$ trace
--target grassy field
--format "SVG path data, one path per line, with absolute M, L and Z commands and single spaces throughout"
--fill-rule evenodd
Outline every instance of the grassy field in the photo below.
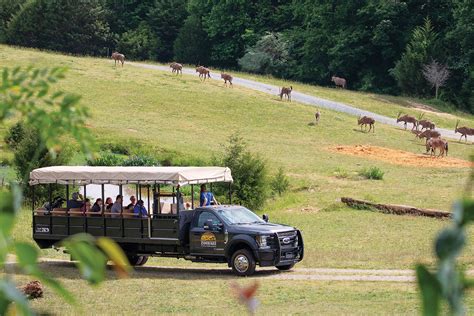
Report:
M 259 213 L 269 213 L 271 221 L 286 223 L 300 228 L 305 238 L 306 256 L 298 267 L 411 268 L 418 262 L 432 263 L 432 241 L 437 232 L 450 222 L 423 218 L 393 216 L 349 209 L 339 202 L 340 197 L 347 196 L 378 202 L 402 204 L 449 210 L 454 200 L 460 197 L 470 168 L 459 168 L 408 166 L 336 153 L 331 149 L 343 145 L 370 145 L 422 154 L 424 148 L 423 143 L 415 140 L 410 133 L 390 126 L 377 125 L 375 134 L 360 133 L 354 117 L 326 110 L 319 126 L 311 125 L 315 108 L 292 102 L 281 102 L 278 98 L 236 86 L 232 89 L 224 88 L 221 82 L 200 82 L 197 76 L 174 77 L 169 73 L 131 67 L 115 68 L 112 61 L 104 59 L 82 58 L 0 46 L 0 66 L 65 66 L 70 69 L 65 80 L 60 82 L 59 88 L 83 95 L 82 102 L 90 108 L 92 116 L 88 125 L 99 143 L 125 143 L 163 158 L 168 156 L 189 161 L 207 161 L 222 152 L 222 145 L 231 134 L 238 131 L 247 141 L 250 149 L 266 159 L 271 172 L 282 166 L 290 177 L 292 190 L 281 198 L 271 199 Z M 413 285 L 362 284 L 330 282 L 293 282 L 290 288 L 284 281 L 266 280 L 262 284 L 262 311 L 269 313 L 276 310 L 282 313 L 315 311 L 326 314 L 355 313 L 416 313 L 417 299 Z M 191 281 L 137 274 L 130 280 L 110 280 L 102 288 L 91 290 L 69 272 L 51 268 L 52 272 L 60 274 L 83 302 L 96 302 L 97 312 L 129 311 L 140 303 L 143 283 L 155 294 L 146 294 L 143 299 L 149 311 L 175 312 L 180 305 L 180 312 L 219 313 L 217 306 L 239 312 L 221 292 L 229 286 L 211 276 Z M 369 94 L 307 86 L 308 92 L 323 97 L 322 91 L 333 94 L 333 100 L 344 101 L 345 95 L 358 101 L 354 105 L 377 111 L 378 102 Z M 31 214 L 25 209 L 15 231 L 15 239 L 31 240 Z M 473 152 L 471 145 L 452 141 L 449 155 L 466 161 Z M 385 172 L 383 181 L 366 180 L 357 175 L 361 170 L 374 165 Z M 471 243 L 462 256 L 462 264 L 471 269 L 474 265 L 474 247 Z M 155 259 L 150 264 L 187 266 L 191 263 L 169 259 Z M 394 102 L 385 104 L 379 110 L 397 114 L 401 105 Z M 457 118 L 450 115 L 440 116 L 439 124 L 449 127 Z M 48 308 L 59 310 L 63 304 L 47 297 Z M 65 257 L 52 250 L 43 252 L 44 256 Z M 191 301 L 184 308 L 177 292 Z M 109 296 L 114 287 L 119 287 L 124 290 Z M 471 122 L 472 116 L 462 116 L 466 122 Z M 172 290 L 166 290 L 163 284 L 171 284 Z M 303 91 L 295 82 L 294 88 Z

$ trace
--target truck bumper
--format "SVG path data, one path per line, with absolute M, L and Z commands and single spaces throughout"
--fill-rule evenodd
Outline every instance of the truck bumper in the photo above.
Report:
M 263 267 L 272 266 L 277 266 L 294 264 L 302 260 L 302 248 L 298 247 L 284 253 L 284 256 L 281 256 L 277 253 L 280 251 L 275 249 L 261 250 L 257 250 L 256 256 L 258 263 L 259 261 L 259 266 Z

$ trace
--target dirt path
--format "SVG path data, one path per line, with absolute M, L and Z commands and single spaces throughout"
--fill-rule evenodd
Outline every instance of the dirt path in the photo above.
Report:
M 400 128 L 402 125 L 396 123 L 395 119 L 357 108 L 343 103 L 333 101 L 294 91 L 292 93 L 292 100 L 306 104 L 345 113 L 356 116 L 365 115 L 373 117 L 378 122 L 389 125 L 396 126 Z M 276 96 L 279 92 L 279 87 L 252 80 L 235 77 L 233 79 L 233 84 L 239 85 L 244 87 Z M 168 66 L 156 65 L 134 62 L 130 62 L 127 64 L 137 67 L 148 69 L 171 72 L 170 68 Z M 437 129 L 443 137 L 459 140 L 459 134 L 456 135 L 453 130 L 439 128 Z M 183 72 L 184 74 L 197 76 L 195 69 L 189 68 L 183 68 Z M 216 80 L 221 80 L 219 74 L 213 72 L 211 79 Z M 467 141 L 474 142 L 474 136 L 469 136 Z

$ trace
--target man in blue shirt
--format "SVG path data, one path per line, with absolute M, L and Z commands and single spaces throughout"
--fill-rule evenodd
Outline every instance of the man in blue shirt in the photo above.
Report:
M 147 217 L 148 215 L 148 213 L 145 207 L 144 206 L 144 201 L 142 200 L 138 200 L 137 204 L 134 207 L 134 213 L 135 217 Z
M 201 187 L 200 200 L 200 204 L 201 208 L 203 206 L 218 205 L 218 203 L 215 198 L 212 192 L 207 191 L 206 188 L 205 184 L 202 184 Z

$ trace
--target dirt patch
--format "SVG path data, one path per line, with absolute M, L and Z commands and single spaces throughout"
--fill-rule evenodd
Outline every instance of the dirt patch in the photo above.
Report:
M 366 157 L 372 159 L 381 160 L 392 164 L 413 166 L 422 167 L 435 167 L 462 168 L 466 168 L 474 166 L 471 162 L 465 160 L 449 157 L 442 157 L 438 158 L 423 154 L 417 154 L 409 152 L 393 149 L 375 146 L 363 145 L 354 145 L 350 146 L 338 146 L 329 148 L 330 151 L 349 155 Z

